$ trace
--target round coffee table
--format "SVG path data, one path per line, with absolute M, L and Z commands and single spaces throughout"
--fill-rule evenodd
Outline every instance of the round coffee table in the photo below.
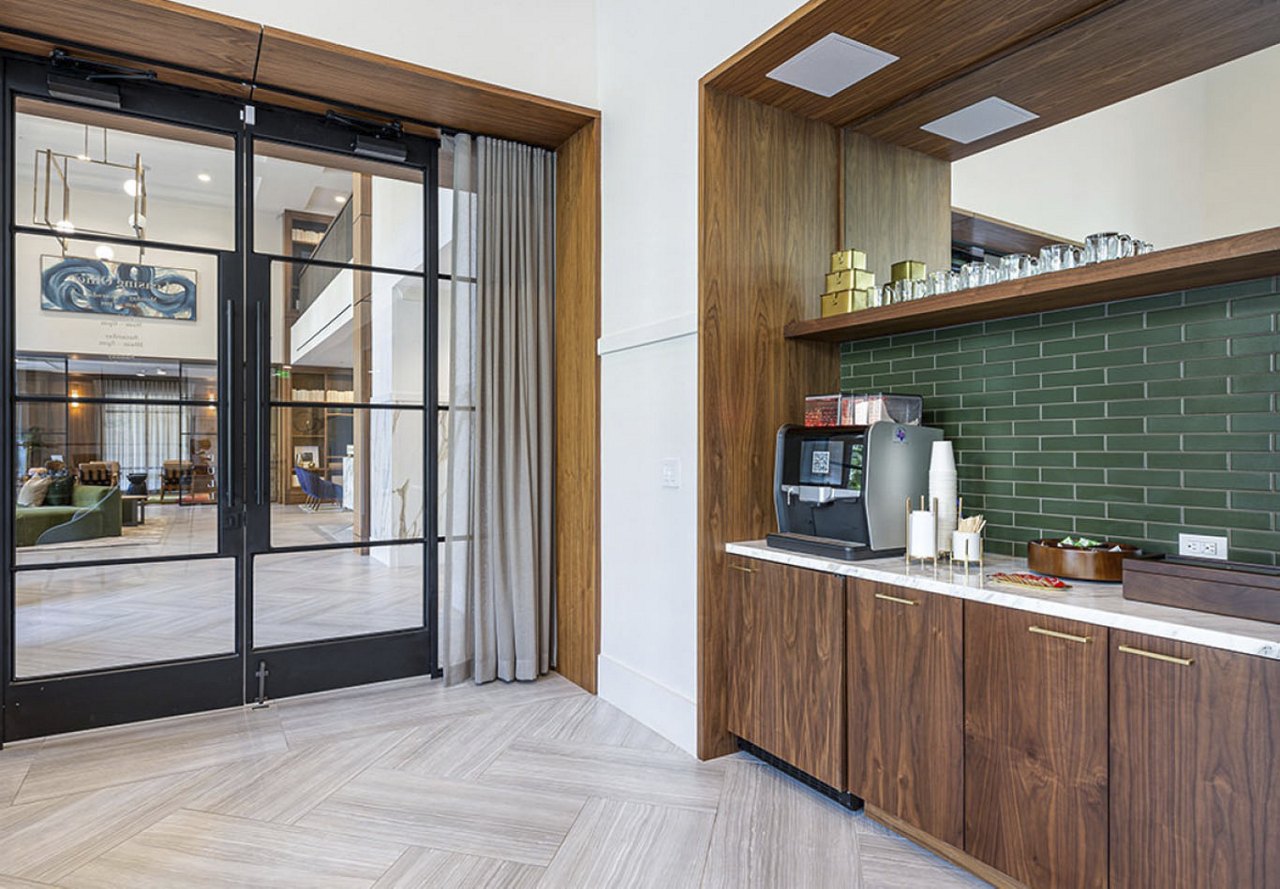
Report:
M 129 495 L 140 496 L 146 496 L 148 493 L 147 484 L 147 473 L 143 472 L 126 473 L 129 484 L 126 489 L 125 493 Z

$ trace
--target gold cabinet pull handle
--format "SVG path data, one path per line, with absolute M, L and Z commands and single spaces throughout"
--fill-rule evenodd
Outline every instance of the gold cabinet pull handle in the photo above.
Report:
M 756 573 L 755 569 L 740 565 L 730 564 L 728 567 L 733 570 L 736 570 L 745 573 L 752 574 Z
M 1163 662 L 1184 666 L 1192 666 L 1195 659 L 1178 657 L 1144 650 L 1121 644 L 1117 646 L 1119 652 L 1143 657 Z
M 905 605 L 914 606 L 920 604 L 916 601 L 881 593 L 875 593 L 874 596 L 876 599 Z
M 1083 644 L 1087 644 L 1092 641 L 1092 637 L 1082 636 L 1053 630 L 1035 625 L 1028 627 L 1029 632 L 1050 637 Z

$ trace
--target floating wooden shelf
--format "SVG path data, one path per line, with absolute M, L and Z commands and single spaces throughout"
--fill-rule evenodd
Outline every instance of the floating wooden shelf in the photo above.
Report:
M 937 328 L 1203 287 L 1280 274 L 1280 227 L 1255 232 L 1049 274 L 825 318 L 789 322 L 784 329 L 785 337 L 836 343 Z

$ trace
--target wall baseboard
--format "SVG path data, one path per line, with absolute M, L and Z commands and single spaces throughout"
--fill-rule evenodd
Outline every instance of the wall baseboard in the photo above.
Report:
M 696 755 L 697 741 L 697 706 L 695 701 L 602 653 L 597 660 L 599 696 L 689 753 Z

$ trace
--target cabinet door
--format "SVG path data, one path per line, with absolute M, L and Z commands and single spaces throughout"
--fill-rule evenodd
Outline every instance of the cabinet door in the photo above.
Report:
M 1280 662 L 1120 631 L 1111 632 L 1111 880 L 1114 887 L 1280 887 Z
M 842 577 L 762 561 L 730 558 L 729 564 L 730 601 L 737 614 L 729 616 L 736 631 L 731 642 L 735 650 L 730 701 L 730 731 L 836 789 L 845 789 L 844 582 Z
M 958 848 L 963 848 L 963 600 L 860 579 L 849 583 L 848 633 L 849 707 L 849 790 L 870 804 Z
M 965 602 L 965 841 L 969 854 L 1032 887 L 1099 887 L 1107 885 L 1108 820 L 1107 629 L 1016 610 Z

